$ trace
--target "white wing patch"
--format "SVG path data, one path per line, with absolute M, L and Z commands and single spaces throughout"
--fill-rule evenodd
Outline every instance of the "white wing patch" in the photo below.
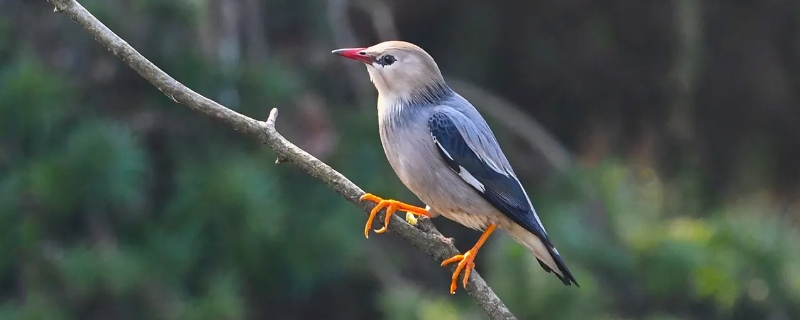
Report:
M 460 172 L 458 172 L 459 176 L 466 182 L 482 192 L 485 192 L 486 190 L 485 186 L 480 182 L 471 174 L 464 168 L 460 166 L 459 165 Z
M 431 132 L 431 136 L 433 140 L 433 141 L 437 146 L 451 161 L 455 161 L 454 159 L 449 153 L 440 143 L 432 133 Z
M 486 190 L 485 186 L 479 181 L 470 173 L 462 166 L 459 165 L 459 171 L 452 170 L 455 172 L 466 182 L 475 188 L 481 191 L 481 192 L 485 192 Z M 440 143 L 432 133 L 431 135 L 436 146 L 451 160 L 454 161 L 453 157 L 449 153 Z

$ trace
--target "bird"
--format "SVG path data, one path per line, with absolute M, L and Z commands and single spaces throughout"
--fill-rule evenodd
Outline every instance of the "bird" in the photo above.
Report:
M 383 227 L 374 231 L 379 234 L 386 232 L 391 217 L 398 210 L 406 212 L 406 220 L 414 224 L 418 215 L 433 218 L 443 216 L 468 228 L 484 232 L 471 249 L 443 261 L 441 267 L 458 262 L 451 278 L 450 293 L 455 294 L 459 277 L 463 270 L 463 287 L 466 288 L 476 255 L 492 233 L 499 228 L 531 252 L 545 272 L 552 273 L 566 286 L 579 285 L 550 239 L 527 194 L 486 121 L 472 104 L 448 86 L 435 60 L 422 48 L 409 42 L 393 40 L 379 43 L 369 47 L 336 49 L 331 52 L 340 56 L 361 62 L 366 66 L 370 79 L 377 91 L 377 110 L 380 140 L 389 164 L 404 185 L 425 204 L 424 208 L 396 200 L 382 198 L 370 193 L 361 196 L 359 200 L 377 203 L 369 215 L 364 232 L 367 238 L 376 215 L 381 209 L 386 208 Z

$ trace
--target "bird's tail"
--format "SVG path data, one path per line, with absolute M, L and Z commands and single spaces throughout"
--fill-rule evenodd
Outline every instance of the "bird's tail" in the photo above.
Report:
M 579 287 L 578 284 L 554 246 L 548 241 L 545 242 L 537 236 L 517 225 L 515 225 L 512 230 L 508 230 L 509 235 L 519 243 L 526 247 L 536 258 L 542 268 L 546 271 L 554 274 L 567 286 L 574 284 Z

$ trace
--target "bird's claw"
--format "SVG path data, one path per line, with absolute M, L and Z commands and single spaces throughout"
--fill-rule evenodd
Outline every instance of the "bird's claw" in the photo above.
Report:
M 459 254 L 443 261 L 440 265 L 443 267 L 454 262 L 458 262 L 456 269 L 453 273 L 451 280 L 450 291 L 451 294 L 455 294 L 457 288 L 457 284 L 459 276 L 463 269 L 464 274 L 462 283 L 464 288 L 466 288 L 470 274 L 475 265 L 474 260 L 475 254 L 472 249 L 463 254 L 464 255 Z
M 377 234 L 385 233 L 392 216 L 396 210 L 406 211 L 406 221 L 415 226 L 418 220 L 413 215 L 419 215 L 428 216 L 428 212 L 423 208 L 407 204 L 399 201 L 388 199 L 383 199 L 370 193 L 367 193 L 360 197 L 360 201 L 369 201 L 378 203 L 371 211 L 365 226 L 364 234 L 367 239 L 368 235 L 375 217 L 379 211 L 385 207 L 386 211 L 382 228 L 374 230 Z

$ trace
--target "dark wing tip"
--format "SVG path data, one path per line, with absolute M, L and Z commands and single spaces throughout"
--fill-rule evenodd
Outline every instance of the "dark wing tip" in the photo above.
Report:
M 553 274 L 558 277 L 565 286 L 571 286 L 573 283 L 576 287 L 580 287 L 576 280 L 572 274 L 559 254 L 554 251 L 551 246 L 547 246 L 549 252 L 554 259 L 559 270 L 561 274 L 552 270 L 552 269 L 543 262 L 537 258 L 537 260 L 542 268 L 546 271 Z

